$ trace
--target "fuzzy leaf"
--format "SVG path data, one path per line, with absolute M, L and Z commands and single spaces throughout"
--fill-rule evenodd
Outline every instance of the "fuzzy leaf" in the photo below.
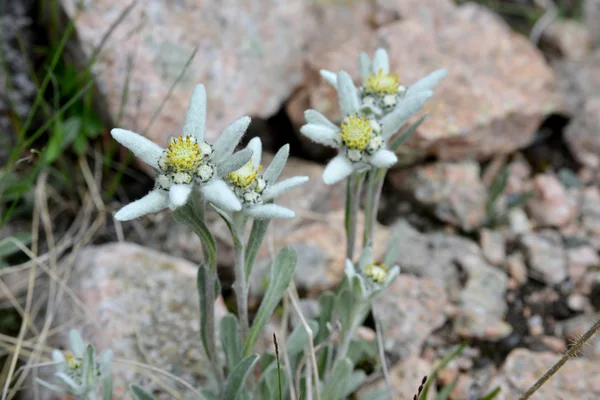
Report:
M 387 139 L 396 134 L 401 127 L 414 115 L 420 110 L 428 99 L 432 96 L 432 92 L 428 91 L 429 92 L 421 92 L 409 98 L 404 98 L 400 100 L 393 111 L 381 120 L 382 132 L 382 138 Z
M 239 330 L 239 324 L 236 316 L 232 314 L 228 314 L 221 320 L 220 333 L 220 339 L 226 356 L 228 369 L 230 372 L 240 362 L 242 355 L 243 348 Z
M 287 161 L 289 154 L 289 143 L 280 148 L 272 160 L 269 166 L 264 173 L 263 177 L 267 182 L 272 184 L 277 180 L 281 173 Z
M 247 356 L 238 363 L 231 372 L 228 378 L 223 397 L 226 400 L 235 400 L 240 393 L 245 389 L 244 384 L 246 379 L 252 368 L 259 358 L 258 354 L 253 354 Z
M 132 383 L 129 387 L 135 400 L 154 400 L 154 399 L 153 395 L 148 392 L 141 387 L 137 385 L 133 384 Z
M 278 254 L 271 266 L 269 284 L 264 297 L 261 303 L 253 323 L 249 336 L 245 345 L 244 354 L 249 355 L 262 330 L 266 325 L 273 312 L 283 296 L 294 277 L 297 260 L 297 255 L 295 250 L 290 247 L 284 247 Z
M 302 324 L 298 324 L 294 329 L 287 342 L 287 351 L 291 358 L 302 351 L 308 342 L 308 336 L 305 328 Z M 319 328 L 318 322 L 310 319 L 307 323 L 312 331 L 313 339 L 318 334 Z
M 389 147 L 391 151 L 397 151 L 400 146 L 405 142 L 414 134 L 416 130 L 428 116 L 428 114 L 424 114 L 426 115 L 421 116 L 417 121 L 412 124 L 405 130 L 393 140 Z
M 269 219 L 257 220 L 259 219 L 253 221 L 252 228 L 247 244 L 246 249 L 245 263 L 246 275 L 248 277 L 250 276 L 255 259 L 261 246 L 269 224 L 270 220 Z
M 338 400 L 343 398 L 345 394 L 349 379 L 351 375 L 353 366 L 350 360 L 346 359 L 337 360 L 334 365 L 332 373 L 328 380 L 327 384 L 324 388 L 321 397 L 328 400 Z
M 252 150 L 247 148 L 235 153 L 219 164 L 217 174 L 217 176 L 221 177 L 231 172 L 236 171 L 246 165 L 252 156 Z

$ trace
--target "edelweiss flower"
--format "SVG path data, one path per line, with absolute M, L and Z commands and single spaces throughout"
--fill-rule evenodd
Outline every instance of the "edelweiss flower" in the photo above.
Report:
M 157 171 L 154 189 L 144 197 L 127 205 L 117 212 L 115 216 L 117 220 L 132 220 L 148 213 L 157 212 L 168 207 L 172 210 L 185 204 L 194 188 L 199 189 L 205 201 L 209 201 L 227 210 L 241 210 L 241 204 L 220 176 L 240 167 L 239 162 L 246 163 L 248 158 L 243 159 L 239 154 L 232 156 L 233 150 L 245 132 L 250 122 L 250 117 L 243 117 L 226 127 L 213 146 L 204 141 L 206 117 L 206 93 L 203 85 L 198 85 L 195 89 L 188 109 L 182 135 L 171 139 L 170 144 L 165 149 L 137 133 L 122 129 L 114 129 L 110 132 L 114 138 Z
M 358 92 L 350 76 L 346 72 L 342 71 L 337 74 L 338 95 L 343 121 L 339 128 L 316 110 L 307 110 L 304 115 L 308 123 L 301 128 L 301 133 L 316 142 L 332 147 L 338 148 L 339 152 L 327 165 L 323 174 L 323 179 L 326 184 L 333 184 L 347 177 L 354 171 L 368 170 L 373 167 L 380 168 L 389 168 L 398 161 L 394 153 L 386 149 L 386 140 L 390 137 L 399 129 L 398 119 L 393 113 L 380 120 L 370 119 L 360 114 L 360 100 Z
M 53 391 L 61 393 L 65 393 L 77 396 L 83 396 L 95 392 L 98 385 L 103 379 L 111 379 L 110 374 L 110 367 L 112 360 L 112 351 L 108 350 L 98 357 L 96 357 L 96 353 L 94 348 L 83 341 L 78 331 L 72 330 L 69 334 L 71 351 L 63 352 L 53 349 L 52 356 L 53 361 L 57 363 L 56 368 L 56 376 L 59 380 L 60 386 L 56 386 L 41 380 L 37 381 Z
M 259 219 L 292 218 L 296 215 L 292 210 L 273 204 L 269 202 L 278 196 L 307 181 L 307 176 L 292 177 L 278 183 L 274 183 L 282 171 L 289 154 L 289 145 L 285 145 L 278 151 L 270 165 L 263 174 L 259 174 L 262 168 L 260 164 L 262 153 L 262 144 L 259 138 L 255 137 L 248 144 L 247 148 L 252 150 L 252 156 L 248 163 L 241 168 L 226 175 L 226 179 L 241 203 L 243 213 L 251 217 Z
M 373 252 L 371 247 L 367 247 L 363 251 L 359 260 L 356 266 L 350 260 L 346 259 L 345 271 L 345 275 L 349 282 L 356 294 L 365 299 L 374 299 L 392 284 L 393 280 L 399 275 L 400 271 L 399 265 L 391 268 L 382 264 L 376 264 L 373 260 Z
M 373 114 L 380 117 L 386 115 L 397 108 L 417 108 L 413 113 L 417 112 L 426 100 L 432 95 L 431 91 L 448 72 L 444 69 L 436 70 L 407 88 L 401 84 L 397 73 L 392 74 L 390 70 L 388 52 L 381 48 L 376 51 L 372 62 L 367 53 L 361 53 L 359 60 L 359 66 L 362 82 L 362 86 L 358 89 L 361 100 L 361 112 L 366 115 Z M 321 70 L 321 76 L 338 90 L 337 75 L 331 71 Z

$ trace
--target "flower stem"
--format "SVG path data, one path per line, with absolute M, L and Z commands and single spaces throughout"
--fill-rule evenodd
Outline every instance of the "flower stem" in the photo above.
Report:
M 381 196 L 385 175 L 387 171 L 386 169 L 379 169 L 370 171 L 366 190 L 365 215 L 365 223 L 363 237 L 363 246 L 367 246 L 368 244 L 373 242 L 373 240 Z
M 524 400 L 528 399 L 542 386 L 570 359 L 578 354 L 587 341 L 600 329 L 600 319 L 584 334 L 574 343 L 572 344 L 570 348 L 557 363 L 552 366 L 542 377 L 519 398 L 519 400 Z
M 235 244 L 235 282 L 234 286 L 236 297 L 237 312 L 240 324 L 241 337 L 243 342 L 247 339 L 249 332 L 248 299 L 249 283 L 246 275 L 245 260 L 245 253 L 244 234 L 246 222 L 246 218 L 240 213 L 234 214 L 234 228 L 238 239 Z
M 357 218 L 362 190 L 362 185 L 364 181 L 365 175 L 364 173 L 359 174 L 353 173 L 347 180 L 345 226 L 346 224 L 346 258 L 352 260 L 353 258 L 356 234 L 356 230 Z
M 239 318 L 240 324 L 241 337 L 244 342 L 248 336 L 249 332 L 248 300 L 249 285 L 246 280 L 245 271 L 245 249 L 243 245 L 241 246 L 236 246 L 235 253 L 235 288 L 237 312 Z
M 350 327 L 351 328 L 344 332 L 344 336 L 341 344 L 338 348 L 336 354 L 336 359 L 339 360 L 343 359 L 346 355 L 348 351 L 351 340 L 354 335 L 356 331 L 361 325 L 363 321 L 366 316 L 366 310 L 363 304 L 357 304 L 352 312 L 352 322 Z

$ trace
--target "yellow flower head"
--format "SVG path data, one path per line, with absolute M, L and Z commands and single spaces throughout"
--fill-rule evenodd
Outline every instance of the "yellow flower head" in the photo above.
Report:
M 66 362 L 70 370 L 71 369 L 72 370 L 80 368 L 82 364 L 81 360 L 75 358 L 71 352 L 67 352 L 64 354 L 66 361 Z
M 350 148 L 362 150 L 368 145 L 373 131 L 369 119 L 363 117 L 359 117 L 356 115 L 348 116 L 341 126 L 341 137 L 343 144 Z
M 241 188 L 246 188 L 249 186 L 257 179 L 258 173 L 262 168 L 262 164 L 257 168 L 253 167 L 252 160 L 251 158 L 244 166 L 236 171 L 229 173 L 227 176 L 230 182 L 235 185 Z
M 390 267 L 384 264 L 379 264 L 371 263 L 366 266 L 364 270 L 365 276 L 370 278 L 375 282 L 380 284 L 385 282 L 389 276 L 388 271 Z
M 200 164 L 203 159 L 198 142 L 190 136 L 180 136 L 173 139 L 166 150 L 164 164 L 166 167 L 171 168 L 175 171 L 180 171 L 191 172 Z
M 399 86 L 399 81 L 398 74 L 390 75 L 392 74 L 384 74 L 381 68 L 377 74 L 371 73 L 369 77 L 364 80 L 364 91 L 368 93 L 374 93 L 379 95 L 392 94 L 396 94 Z

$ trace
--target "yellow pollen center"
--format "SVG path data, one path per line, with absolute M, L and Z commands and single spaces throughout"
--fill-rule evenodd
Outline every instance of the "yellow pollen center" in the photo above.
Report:
M 67 352 L 66 354 L 65 352 L 65 357 L 67 364 L 70 369 L 76 369 L 80 367 L 81 365 L 81 361 L 75 358 L 71 352 Z
M 253 167 L 252 160 L 251 158 L 248 163 L 241 168 L 236 171 L 229 173 L 227 177 L 228 177 L 229 181 L 235 185 L 242 188 L 246 188 L 252 184 L 256 180 L 258 173 L 262 168 L 262 164 L 257 168 Z
M 363 150 L 368 144 L 371 138 L 372 133 L 372 129 L 368 119 L 363 117 L 358 117 L 356 114 L 347 118 L 341 126 L 341 138 L 343 143 L 350 148 Z
M 379 264 L 371 263 L 366 266 L 364 272 L 366 276 L 370 278 L 377 283 L 381 283 L 385 282 L 389 275 L 388 271 L 389 267 L 384 264 Z
M 188 136 L 183 137 L 179 136 L 172 140 L 167 149 L 167 156 L 165 162 L 166 165 L 172 168 L 176 171 L 192 171 L 203 159 L 197 142 L 192 137 Z
M 389 74 L 384 74 L 381 68 L 377 74 L 371 73 L 369 77 L 364 81 L 364 90 L 369 93 L 374 93 L 382 95 L 385 94 L 396 94 L 399 86 L 399 81 L 398 74 L 391 75 Z

